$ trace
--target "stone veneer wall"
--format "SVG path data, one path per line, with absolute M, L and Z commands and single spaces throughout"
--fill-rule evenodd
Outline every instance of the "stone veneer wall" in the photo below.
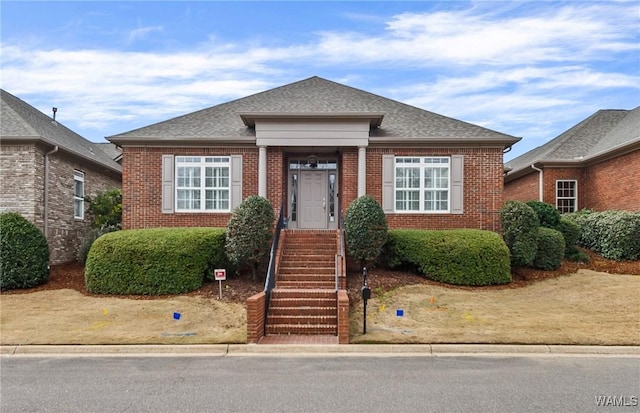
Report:
M 94 196 L 109 189 L 121 187 L 120 176 L 115 173 L 105 173 L 104 169 L 59 151 L 50 155 L 48 240 L 50 249 L 50 264 L 59 264 L 76 260 L 76 253 L 82 239 L 91 226 L 87 216 L 83 219 L 75 219 L 73 198 L 74 190 L 74 170 L 84 172 L 85 196 Z M 0 154 L 0 169 L 2 173 L 0 196 L 0 211 L 17 211 L 44 231 L 44 155 L 48 150 L 35 145 L 3 145 Z

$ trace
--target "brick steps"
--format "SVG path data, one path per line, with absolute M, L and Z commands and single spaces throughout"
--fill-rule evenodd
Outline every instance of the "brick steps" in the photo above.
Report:
M 337 335 L 337 299 L 335 287 L 335 266 L 336 240 L 335 231 L 294 231 L 286 232 L 276 279 L 276 287 L 272 292 L 266 322 L 266 335 Z

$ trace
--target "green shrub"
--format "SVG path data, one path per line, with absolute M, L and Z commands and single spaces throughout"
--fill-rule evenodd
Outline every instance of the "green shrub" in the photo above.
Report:
M 572 219 L 580 225 L 581 233 L 578 244 L 600 254 L 606 258 L 614 260 L 635 260 L 640 259 L 640 212 L 616 211 L 605 211 L 603 212 L 584 212 L 568 214 L 568 218 Z
M 42 232 L 33 224 L 16 212 L 0 213 L 0 290 L 24 288 L 29 288 L 46 282 L 49 277 L 49 249 L 47 241 Z
M 526 266 L 531 265 L 535 257 L 537 246 L 537 235 L 539 223 L 536 213 L 531 207 L 524 203 L 519 201 L 507 201 L 500 210 L 500 215 L 503 233 L 503 238 L 510 252 L 510 260 L 512 265 L 517 266 Z
M 532 264 L 533 267 L 545 270 L 554 270 L 560 267 L 565 254 L 565 240 L 561 232 L 554 229 L 543 227 L 538 228 L 538 235 L 537 250 L 535 258 Z
M 122 192 L 120 189 L 114 188 L 99 194 L 92 198 L 88 196 L 85 199 L 89 205 L 87 213 L 92 222 L 91 224 L 93 228 L 113 228 L 120 229 L 122 226 Z
M 575 262 L 581 262 L 586 263 L 590 262 L 590 258 L 587 254 L 575 247 L 570 251 L 569 252 L 565 252 L 565 258 L 570 261 Z
M 557 229 L 560 222 L 561 216 L 560 212 L 556 208 L 549 204 L 539 201 L 528 201 L 526 204 L 532 208 L 536 214 L 538 218 L 540 226 L 548 228 Z
M 389 240 L 386 248 L 388 262 L 391 267 L 415 268 L 418 272 L 423 274 L 430 279 L 456 285 L 485 285 L 510 283 L 511 279 L 508 248 L 498 234 L 493 232 L 473 229 L 459 229 L 455 230 L 389 230 Z
M 119 228 L 112 227 L 108 227 L 98 228 L 93 228 L 88 231 L 84 236 L 79 246 L 78 251 L 76 255 L 77 261 L 82 264 L 86 263 L 87 256 L 92 245 L 94 241 L 102 235 L 114 231 L 119 230 Z
M 95 240 L 89 252 L 85 268 L 85 278 L 87 290 L 94 293 L 113 294 L 137 294 L 152 295 L 185 293 L 200 288 L 204 277 L 216 268 L 221 268 L 224 258 L 225 228 L 157 228 L 133 230 L 117 231 L 105 234 Z
M 268 259 L 272 241 L 272 231 L 275 218 L 273 208 L 266 198 L 253 195 L 246 198 L 234 211 L 227 225 L 226 238 L 226 252 L 230 261 L 239 267 L 246 265 L 251 266 L 253 279 L 257 280 L 257 272 L 260 265 L 266 263 Z
M 562 233 L 565 242 L 565 246 L 566 252 L 573 251 L 578 243 L 580 236 L 581 229 L 579 224 L 572 220 L 562 216 L 556 229 Z
M 349 206 L 345 215 L 345 239 L 348 253 L 354 258 L 359 260 L 362 266 L 366 266 L 368 262 L 375 260 L 380 254 L 387 239 L 387 234 L 388 228 L 385 214 L 381 207 L 375 199 L 370 196 L 366 195 L 354 200 Z

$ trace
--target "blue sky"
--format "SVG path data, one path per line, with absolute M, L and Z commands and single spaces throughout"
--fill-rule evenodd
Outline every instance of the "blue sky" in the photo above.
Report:
M 1 87 L 49 115 L 53 106 L 58 107 L 57 119 L 88 139 L 98 142 L 109 136 L 316 75 L 435 112 L 523 138 L 504 159 L 508 160 L 546 142 L 600 109 L 632 109 L 640 104 L 640 2 L 636 1 L 516 1 L 380 1 L 248 2 L 244 1 L 194 2 L 143 1 L 137 2 L 1 2 Z

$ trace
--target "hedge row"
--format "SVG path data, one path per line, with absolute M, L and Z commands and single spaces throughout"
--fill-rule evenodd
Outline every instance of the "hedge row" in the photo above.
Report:
M 511 281 L 509 254 L 509 250 L 499 235 L 493 232 L 473 229 L 459 229 L 455 230 L 389 230 L 386 255 L 387 264 L 392 267 L 412 268 L 423 274 L 430 279 L 456 285 L 476 285 L 505 284 Z
M 157 228 L 147 229 L 119 231 L 108 233 L 98 238 L 93 244 L 89 252 L 85 268 L 85 278 L 87 290 L 94 293 L 115 294 L 138 294 L 151 295 L 184 293 L 195 290 L 201 287 L 204 277 L 213 277 L 213 269 L 229 267 L 225 252 L 225 228 Z
M 618 260 L 635 260 L 640 259 L 640 212 L 616 211 L 593 212 L 589 211 L 584 211 L 564 215 L 575 222 L 582 228 L 578 244 L 594 251 L 609 259 Z

